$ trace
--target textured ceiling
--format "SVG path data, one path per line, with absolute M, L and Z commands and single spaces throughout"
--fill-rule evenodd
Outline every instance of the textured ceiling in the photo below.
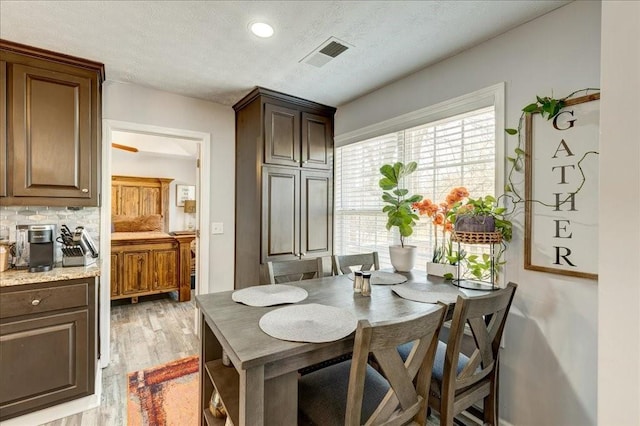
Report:
M 246 1 L 17 1 L 1 0 L 0 5 L 0 38 L 10 40 L 105 63 L 107 80 L 133 83 L 228 105 L 232 105 L 257 85 L 334 106 L 339 106 L 386 84 L 473 46 L 567 3 L 562 1 Z M 321 68 L 298 62 L 331 36 L 354 46 Z M 261 19 L 275 27 L 275 36 L 269 39 L 259 39 L 248 32 L 248 23 Z

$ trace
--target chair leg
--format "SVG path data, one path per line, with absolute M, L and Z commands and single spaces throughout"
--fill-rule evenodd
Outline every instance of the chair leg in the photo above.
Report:
M 497 381 L 495 376 L 491 382 L 489 393 L 484 399 L 483 420 L 485 424 L 498 426 L 498 418 L 497 395 Z

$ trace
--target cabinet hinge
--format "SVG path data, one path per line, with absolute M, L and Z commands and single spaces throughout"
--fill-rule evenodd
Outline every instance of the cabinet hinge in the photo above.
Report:
M 200 168 L 200 161 L 199 157 L 196 161 L 196 167 L 199 168 Z

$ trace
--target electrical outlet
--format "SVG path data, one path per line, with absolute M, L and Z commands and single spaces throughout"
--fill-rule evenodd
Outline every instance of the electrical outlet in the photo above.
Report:
M 211 226 L 211 234 L 222 234 L 224 233 L 223 228 L 223 223 L 213 223 L 212 221 Z

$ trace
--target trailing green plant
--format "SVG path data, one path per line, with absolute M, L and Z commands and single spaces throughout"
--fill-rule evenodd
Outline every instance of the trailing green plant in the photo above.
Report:
M 524 196 L 518 191 L 517 187 L 513 182 L 513 177 L 516 172 L 520 172 L 524 169 L 526 153 L 523 148 L 524 146 L 522 127 L 523 128 L 527 114 L 540 113 L 541 117 L 551 120 L 557 116 L 566 106 L 568 100 L 578 95 L 587 95 L 592 92 L 601 90 L 597 88 L 586 88 L 577 90 L 562 98 L 556 98 L 548 96 L 544 97 L 536 96 L 536 101 L 529 104 L 522 108 L 517 128 L 506 128 L 505 132 L 509 135 L 518 137 L 517 144 L 513 152 L 513 156 L 507 156 L 507 160 L 511 166 L 507 175 L 507 180 L 504 197 L 509 198 L 512 204 L 512 212 L 519 203 L 529 201 L 537 203 L 547 207 L 557 208 L 558 206 L 570 201 L 571 197 L 578 193 L 587 181 L 582 167 L 582 163 L 589 155 L 600 154 L 596 151 L 586 151 L 577 163 L 577 166 L 582 179 L 576 190 L 565 199 L 561 200 L 559 204 L 551 204 L 545 203 L 539 200 L 526 200 Z
M 399 187 L 404 177 L 409 175 L 417 169 L 417 162 L 411 162 L 407 164 L 398 161 L 394 164 L 385 164 L 380 169 L 380 173 L 384 176 L 379 182 L 380 189 L 383 189 L 382 199 L 386 204 L 381 210 L 387 214 L 388 218 L 386 226 L 387 230 L 391 230 L 392 227 L 397 227 L 399 232 L 401 246 L 404 247 L 404 238 L 410 236 L 413 232 L 413 227 L 419 218 L 412 210 L 412 204 L 421 200 L 423 195 L 408 195 L 408 189 Z
M 466 256 L 465 261 L 466 270 L 476 279 L 482 281 L 486 281 L 491 278 L 492 268 L 494 269 L 496 281 L 499 273 L 501 272 L 502 268 L 506 263 L 506 261 L 501 260 L 501 256 L 497 255 L 492 266 L 491 256 L 486 253 L 479 255 L 474 254 Z

